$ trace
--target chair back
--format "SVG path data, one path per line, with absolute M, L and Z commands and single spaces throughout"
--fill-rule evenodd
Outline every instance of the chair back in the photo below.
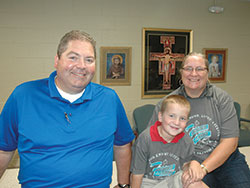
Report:
M 241 129 L 241 122 L 247 123 L 249 123 L 245 125 L 248 125 L 250 122 L 250 120 L 246 119 L 247 118 L 242 118 L 240 117 L 241 111 L 241 107 L 239 103 L 238 102 L 234 102 L 234 104 L 236 111 L 237 116 L 239 123 L 240 131 L 239 129 L 240 133 L 238 144 L 238 147 L 249 146 L 250 146 L 250 129 Z
M 151 104 L 147 104 L 136 108 L 135 109 L 133 112 L 133 116 L 135 124 L 135 130 L 138 135 L 145 129 L 146 129 L 148 123 L 152 116 L 155 106 L 156 105 Z
M 240 120 L 241 108 L 240 104 L 238 102 L 234 102 L 234 105 L 236 112 L 239 124 L 240 127 Z

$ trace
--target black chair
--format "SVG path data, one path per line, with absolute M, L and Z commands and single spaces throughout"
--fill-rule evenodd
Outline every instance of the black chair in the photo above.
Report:
M 240 147 L 246 146 L 250 146 L 250 130 L 248 129 L 244 130 L 243 128 L 242 130 L 242 124 L 243 122 L 248 123 L 249 123 L 249 127 L 250 125 L 250 120 L 240 117 L 241 111 L 241 107 L 239 103 L 238 102 L 234 102 L 234 104 L 236 111 L 237 117 L 239 122 L 240 134 L 238 145 Z
M 136 136 L 137 137 L 145 128 L 146 130 L 147 125 L 149 121 L 152 116 L 155 106 L 156 105 L 151 104 L 148 104 L 141 106 L 134 109 L 133 114 L 133 116 L 135 124 L 134 128 L 134 132 Z

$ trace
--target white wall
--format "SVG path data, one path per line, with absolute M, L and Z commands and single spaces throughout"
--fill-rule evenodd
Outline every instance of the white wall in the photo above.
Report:
M 46 77 L 54 70 L 53 64 L 58 42 L 62 35 L 73 29 L 79 29 L 90 33 L 97 40 L 98 62 L 96 76 L 94 81 L 99 82 L 100 75 L 99 60 L 99 50 L 100 46 L 132 46 L 132 81 L 131 86 L 114 86 L 125 106 L 130 121 L 132 124 L 132 112 L 135 107 L 145 103 L 157 103 L 158 99 L 141 99 L 142 27 L 170 28 L 175 29 L 192 29 L 194 34 L 193 43 L 193 50 L 199 52 L 204 48 L 228 48 L 228 58 L 226 82 L 216 84 L 231 94 L 242 106 L 242 116 L 250 116 L 250 78 L 248 74 L 250 67 L 249 57 L 250 49 L 249 40 L 250 42 L 250 2 L 239 0 L 218 0 L 218 4 L 224 6 L 225 10 L 223 14 L 216 15 L 208 12 L 208 7 L 213 4 L 213 0 L 52 0 L 0 0 L 0 52 L 1 56 L 0 65 L 0 85 L 1 91 L 0 104 L 1 109 L 10 93 L 17 84 L 26 81 Z
M 242 106 L 242 116 L 250 116 L 250 78 L 248 74 L 250 69 L 250 61 L 248 56 L 250 52 L 250 24 L 249 20 L 250 16 L 250 2 L 239 0 L 220 0 L 216 2 L 225 8 L 224 13 L 216 15 L 208 12 L 208 7 L 213 4 L 213 0 L 52 0 L 0 0 L 0 52 L 1 56 L 0 65 L 0 86 L 1 90 L 0 103 L 1 109 L 10 93 L 16 85 L 24 81 L 47 77 L 54 69 L 53 64 L 58 42 L 62 35 L 73 29 L 78 29 L 83 30 L 91 34 L 97 40 L 98 62 L 96 76 L 94 81 L 99 82 L 100 75 L 99 60 L 99 50 L 100 46 L 132 46 L 132 79 L 131 86 L 113 86 L 119 95 L 126 109 L 130 121 L 132 124 L 132 112 L 135 107 L 145 103 L 157 103 L 158 99 L 141 99 L 142 30 L 143 27 L 148 27 L 182 29 L 192 29 L 194 34 L 193 41 L 193 50 L 199 52 L 204 48 L 228 48 L 228 58 L 226 82 L 216 84 L 231 94 Z

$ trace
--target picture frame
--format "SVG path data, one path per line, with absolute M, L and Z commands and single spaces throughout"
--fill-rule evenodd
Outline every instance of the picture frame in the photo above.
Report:
M 193 31 L 189 29 L 172 29 L 150 28 L 143 28 L 143 32 L 142 36 L 143 38 L 142 47 L 143 51 L 142 56 L 142 98 L 161 98 L 174 90 L 180 86 L 180 72 L 179 70 L 184 57 L 186 55 L 192 51 Z
M 101 47 L 100 50 L 100 84 L 108 86 L 116 86 L 127 85 L 131 85 L 131 61 L 132 47 Z
M 203 52 L 209 63 L 208 72 L 208 76 L 210 81 L 213 82 L 226 82 L 226 71 L 227 59 L 228 49 L 226 48 L 205 48 L 204 47 Z

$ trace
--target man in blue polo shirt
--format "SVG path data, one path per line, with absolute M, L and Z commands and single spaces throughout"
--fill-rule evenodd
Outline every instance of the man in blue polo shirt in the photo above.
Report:
M 88 34 L 80 31 L 71 31 L 63 36 L 58 47 L 54 65 L 56 69 L 48 78 L 24 83 L 15 88 L 15 89 L 8 99 L 2 111 L 0 118 L 0 177 L 1 177 L 13 155 L 14 151 L 18 149 L 20 160 L 20 169 L 18 178 L 22 187 L 59 187 L 77 187 L 108 188 L 111 182 L 112 170 L 113 152 L 117 165 L 119 187 L 129 187 L 129 170 L 131 159 L 131 142 L 134 138 L 133 132 L 127 119 L 125 111 L 121 102 L 114 90 L 91 82 L 95 72 L 96 51 L 95 42 Z

